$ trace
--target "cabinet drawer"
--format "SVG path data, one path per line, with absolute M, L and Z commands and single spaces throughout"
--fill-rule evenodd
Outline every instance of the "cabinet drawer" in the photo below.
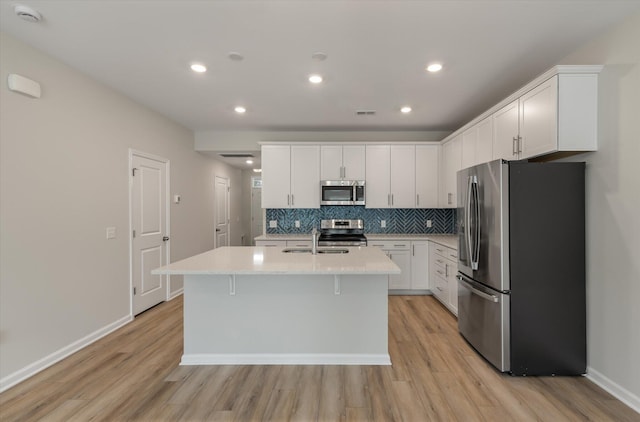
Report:
M 289 247 L 307 248 L 311 248 L 312 244 L 312 240 L 287 240 L 286 242 L 286 246 Z
M 282 240 L 260 240 L 256 241 L 256 246 L 269 247 L 285 247 L 286 245 L 286 241 Z
M 455 262 L 453 263 L 457 263 L 458 258 L 458 254 L 457 250 L 450 248 L 437 244 L 435 244 L 434 249 L 434 253 L 439 256 L 443 258 Z
M 436 275 L 432 281 L 433 283 L 432 293 L 444 304 L 448 304 L 448 297 L 449 293 L 448 282 L 442 277 Z
M 391 240 L 385 240 L 383 241 L 368 241 L 368 246 L 373 247 L 378 247 L 384 250 L 409 250 L 411 242 L 402 240 L 395 241 Z

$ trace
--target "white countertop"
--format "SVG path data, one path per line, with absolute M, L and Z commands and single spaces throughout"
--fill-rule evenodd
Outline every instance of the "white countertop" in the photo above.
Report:
M 457 242 L 458 240 L 457 236 L 453 234 L 405 234 L 401 233 L 377 234 L 371 233 L 364 235 L 370 240 L 391 240 L 395 239 L 412 240 L 427 240 L 435 242 L 447 247 L 457 250 L 458 246 Z M 256 237 L 255 240 L 311 240 L 310 234 L 267 234 Z
M 345 274 L 366 275 L 397 274 L 401 272 L 399 267 L 394 263 L 379 248 L 355 247 L 348 247 L 349 253 L 339 254 L 283 253 L 284 248 L 274 247 L 221 247 L 170 264 L 152 271 L 152 274 L 189 275 L 223 274 L 227 275 L 272 274 L 306 275 L 313 274 Z

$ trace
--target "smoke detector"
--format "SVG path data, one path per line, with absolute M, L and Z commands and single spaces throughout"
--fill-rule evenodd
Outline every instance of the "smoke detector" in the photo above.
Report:
M 14 10 L 15 14 L 22 19 L 28 22 L 36 23 L 40 21 L 42 18 L 41 14 L 35 10 L 27 6 L 23 5 L 15 5 Z

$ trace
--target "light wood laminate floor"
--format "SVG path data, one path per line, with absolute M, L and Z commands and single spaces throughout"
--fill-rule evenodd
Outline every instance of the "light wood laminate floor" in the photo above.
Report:
M 498 373 L 473 351 L 458 334 L 455 319 L 431 296 L 391 296 L 389 300 L 389 345 L 393 366 L 178 366 L 182 351 L 182 297 L 158 306 L 139 316 L 128 325 L 0 395 L 0 421 L 202 421 L 206 420 L 243 421 L 559 421 L 640 421 L 640 415 L 583 377 L 512 377 Z

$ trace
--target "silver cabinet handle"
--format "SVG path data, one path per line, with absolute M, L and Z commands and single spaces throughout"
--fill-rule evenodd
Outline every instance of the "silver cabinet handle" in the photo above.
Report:
M 524 139 L 520 136 L 518 136 L 517 139 L 518 139 L 517 144 L 518 142 L 518 153 L 522 153 L 522 139 Z
M 447 196 L 448 194 L 448 205 L 451 205 L 452 203 L 452 193 L 448 193 Z
M 294 196 L 295 195 L 291 194 L 291 206 L 294 206 Z
M 290 199 L 291 195 L 289 193 L 287 196 L 287 205 L 290 206 L 291 204 L 291 197 Z
M 388 194 L 388 206 L 392 205 L 391 204 L 391 196 L 392 195 Z
M 518 137 L 516 136 L 515 135 L 512 139 L 512 155 L 514 155 L 514 156 L 518 154 Z
M 416 205 L 419 206 L 420 204 L 419 198 L 419 194 L 416 194 Z
M 163 236 L 162 240 L 164 241 L 162 242 L 165 242 L 171 239 L 167 236 Z M 216 229 L 216 231 L 220 231 L 220 229 Z
M 391 194 L 391 204 L 393 207 L 394 203 L 394 194 Z

